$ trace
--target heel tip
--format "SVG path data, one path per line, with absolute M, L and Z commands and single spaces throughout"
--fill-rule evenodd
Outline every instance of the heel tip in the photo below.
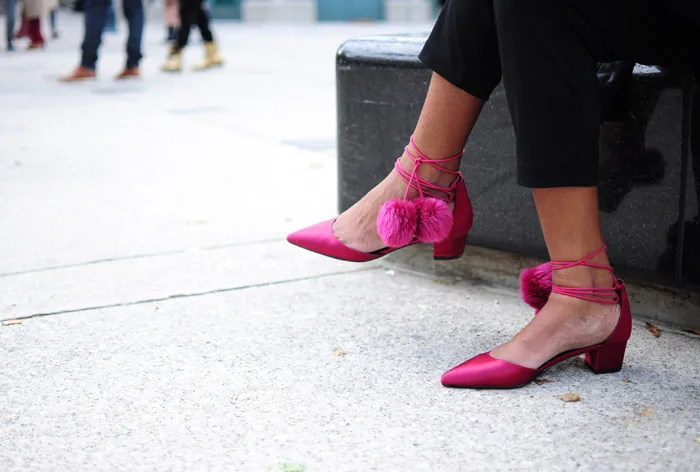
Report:
M 586 365 L 589 369 L 592 372 L 597 375 L 606 374 L 616 373 L 621 371 L 622 367 L 611 369 L 596 369 L 592 366 L 590 364 L 586 364 Z
M 459 254 L 461 255 L 453 256 L 433 256 L 433 259 L 437 261 L 444 261 L 455 260 L 459 259 L 463 257 L 463 254 Z

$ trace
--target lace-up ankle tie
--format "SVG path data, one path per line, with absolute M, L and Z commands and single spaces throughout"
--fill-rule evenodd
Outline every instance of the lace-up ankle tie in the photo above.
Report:
M 430 159 L 418 149 L 412 136 L 409 145 L 404 149 L 413 162 L 413 168 L 411 172 L 402 166 L 399 157 L 395 165 L 396 172 L 407 184 L 406 192 L 402 200 L 391 200 L 383 204 L 377 218 L 377 231 L 384 243 L 391 247 L 400 247 L 415 241 L 426 243 L 434 243 L 442 241 L 447 238 L 454 224 L 453 214 L 447 204 L 455 199 L 455 190 L 463 179 L 461 172 L 444 168 L 440 164 L 459 159 L 463 156 L 464 151 L 454 156 L 442 159 Z M 442 172 L 455 175 L 457 179 L 447 188 L 441 187 L 420 178 L 417 174 L 421 164 L 427 164 Z M 419 195 L 417 199 L 407 200 L 411 189 L 416 190 Z

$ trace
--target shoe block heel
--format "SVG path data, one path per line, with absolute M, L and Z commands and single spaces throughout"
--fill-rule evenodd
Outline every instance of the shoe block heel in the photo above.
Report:
M 626 344 L 622 344 L 602 348 L 586 353 L 585 358 L 586 365 L 596 374 L 601 374 L 614 373 L 621 370 L 626 349 Z
M 467 236 L 462 236 L 464 237 L 449 238 L 433 244 L 433 256 L 434 260 L 452 260 L 461 258 L 465 251 Z

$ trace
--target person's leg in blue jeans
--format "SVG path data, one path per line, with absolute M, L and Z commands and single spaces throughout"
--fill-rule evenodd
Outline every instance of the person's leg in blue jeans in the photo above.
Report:
M 138 69 L 139 63 L 142 57 L 141 48 L 142 37 L 144 25 L 144 12 L 142 0 L 123 0 L 123 4 L 124 14 L 127 20 L 129 30 L 126 47 L 127 58 L 125 70 L 117 78 L 125 78 L 138 76 Z
M 107 13 L 107 9 L 112 0 L 85 0 L 84 23 L 84 37 L 82 45 L 82 52 L 80 66 L 71 74 L 60 78 L 59 80 L 65 82 L 71 82 L 86 79 L 95 78 L 96 74 L 95 70 L 98 57 L 98 49 L 100 45 L 105 23 Z
M 89 69 L 95 70 L 98 57 L 98 52 L 106 20 L 107 10 L 111 2 L 110 0 L 85 0 L 85 5 L 84 22 L 85 26 L 84 39 L 82 46 L 82 50 L 81 67 Z
M 7 47 L 8 51 L 13 51 L 14 49 L 12 42 L 14 33 L 15 25 L 15 18 L 17 6 L 17 0 L 4 0 L 4 5 L 6 20 L 6 31 Z
M 55 9 L 51 10 L 49 14 L 51 31 L 52 37 L 54 39 L 58 39 L 59 35 L 57 28 L 57 14 L 58 8 L 53 8 Z

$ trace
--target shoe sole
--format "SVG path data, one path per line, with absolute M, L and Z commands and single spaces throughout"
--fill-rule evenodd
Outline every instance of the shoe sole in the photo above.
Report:
M 215 64 L 200 68 L 197 68 L 193 67 L 192 71 L 198 72 L 205 71 L 211 69 L 223 67 L 223 62 L 221 63 Z
M 513 386 L 472 386 L 450 385 L 443 385 L 444 387 L 449 388 L 463 389 L 482 390 L 507 390 L 520 388 L 535 382 L 539 376 L 538 377 L 528 382 L 521 384 Z M 622 369 L 622 367 L 616 369 L 594 370 L 590 364 L 586 363 L 585 362 L 585 366 L 593 373 L 597 375 L 611 374 L 620 372 Z M 544 374 L 543 371 L 540 375 Z
M 57 80 L 60 82 L 63 83 L 76 83 L 86 81 L 95 80 L 98 78 L 96 77 L 84 77 L 80 78 L 62 79 Z

